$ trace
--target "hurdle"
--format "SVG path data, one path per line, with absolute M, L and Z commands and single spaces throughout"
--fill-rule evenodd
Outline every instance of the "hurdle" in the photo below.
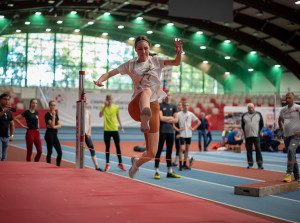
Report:
M 85 100 L 84 83 L 84 79 L 85 71 L 79 71 L 79 93 L 76 110 L 76 168 L 84 168 L 84 148 L 85 128 Z

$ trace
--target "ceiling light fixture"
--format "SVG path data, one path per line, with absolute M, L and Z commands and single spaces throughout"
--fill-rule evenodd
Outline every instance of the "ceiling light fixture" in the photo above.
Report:
M 47 27 L 46 32 L 50 32 L 51 30 L 52 29 L 48 28 Z
M 152 34 L 154 32 L 150 30 L 145 33 L 149 34 Z
M 197 31 L 196 34 L 199 35 L 203 34 L 203 32 L 201 31 Z
M 137 17 L 138 22 L 139 21 L 143 20 L 143 17 Z
M 25 21 L 25 25 L 30 25 L 30 22 L 29 21 Z
M 300 5 L 300 0 L 295 0 L 295 4 L 298 5 Z
M 118 28 L 119 29 L 123 29 L 125 27 L 123 25 L 119 25 Z
M 160 44 L 156 44 L 153 46 L 157 47 L 160 47 Z
M 228 43 L 232 43 L 230 42 L 232 41 L 228 40 L 223 41 L 228 44 Z
M 208 64 L 208 61 L 203 61 L 203 63 Z
M 204 50 L 205 49 L 208 47 L 204 46 L 200 46 L 200 49 Z
M 0 19 L 3 19 L 5 17 L 2 15 L 0 15 Z

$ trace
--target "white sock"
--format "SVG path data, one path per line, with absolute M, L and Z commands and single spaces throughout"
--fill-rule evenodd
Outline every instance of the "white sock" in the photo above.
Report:
M 178 163 L 178 160 L 179 156 L 176 156 L 175 161 L 173 162 Z
M 168 173 L 171 173 L 169 174 L 173 173 L 172 168 L 168 168 Z
M 156 173 L 159 173 L 159 168 L 156 168 Z

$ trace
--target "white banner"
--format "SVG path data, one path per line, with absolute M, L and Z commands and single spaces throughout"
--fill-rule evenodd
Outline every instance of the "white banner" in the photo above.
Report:
M 242 114 L 248 111 L 246 105 L 245 107 L 229 106 L 225 106 L 224 109 L 224 126 L 232 127 L 236 127 L 240 128 L 241 126 L 241 118 Z M 272 107 L 255 107 L 255 110 L 261 113 L 263 117 L 265 126 L 266 125 L 272 125 L 272 127 L 275 123 L 275 127 L 277 126 L 277 122 L 278 120 L 279 114 L 282 108 L 280 107 L 276 107 L 275 119 L 274 116 L 274 108 Z
M 55 100 L 58 112 L 60 121 L 63 126 L 76 126 L 76 102 L 78 99 L 78 90 L 74 89 L 51 88 L 49 91 L 49 100 Z M 124 127 L 138 127 L 139 123 L 133 120 L 130 116 L 128 112 L 128 105 L 131 100 L 132 93 L 124 92 L 120 93 L 110 93 L 113 97 L 113 104 L 119 106 L 120 116 L 121 121 Z M 103 126 L 104 121 L 102 116 L 100 119 L 99 115 L 101 106 L 105 103 L 106 93 L 99 91 L 99 93 L 86 93 L 86 97 L 88 102 L 88 106 L 87 109 L 91 111 L 92 122 L 92 126 Z

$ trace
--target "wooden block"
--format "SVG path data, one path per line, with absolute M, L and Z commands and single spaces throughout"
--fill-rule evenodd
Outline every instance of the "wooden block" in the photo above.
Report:
M 275 194 L 288 192 L 293 191 L 297 191 L 299 188 L 299 183 L 297 182 L 291 182 L 289 183 L 281 181 L 271 181 L 269 182 L 262 182 L 250 184 L 240 185 L 235 186 L 235 188 L 234 193 L 238 195 L 242 195 L 260 197 L 271 195 Z
M 236 146 L 233 148 L 234 152 L 239 153 L 241 153 L 241 146 Z

